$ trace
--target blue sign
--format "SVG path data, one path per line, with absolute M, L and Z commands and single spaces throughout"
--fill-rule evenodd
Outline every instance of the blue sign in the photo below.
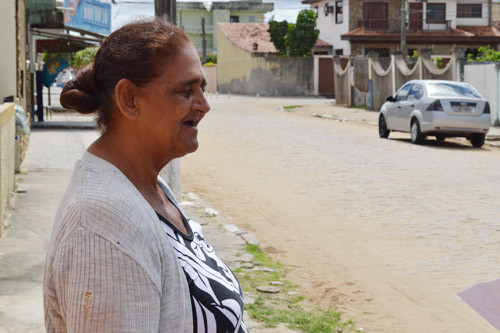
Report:
M 95 0 L 65 0 L 64 6 L 73 10 L 64 12 L 64 21 L 65 26 L 96 33 L 103 35 L 109 35 L 111 32 L 111 4 Z
M 64 69 L 69 66 L 69 63 L 65 60 L 61 58 L 52 58 L 47 61 L 44 65 L 43 70 L 43 85 L 47 87 L 50 87 L 55 81 L 58 74 Z

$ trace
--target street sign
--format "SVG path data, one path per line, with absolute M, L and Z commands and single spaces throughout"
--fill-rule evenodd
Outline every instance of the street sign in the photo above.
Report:
M 82 30 L 97 33 L 103 35 L 109 35 L 111 32 L 111 4 L 108 2 L 103 2 L 96 0 L 65 0 L 64 7 L 73 9 L 64 11 L 64 22 L 65 26 L 71 27 Z

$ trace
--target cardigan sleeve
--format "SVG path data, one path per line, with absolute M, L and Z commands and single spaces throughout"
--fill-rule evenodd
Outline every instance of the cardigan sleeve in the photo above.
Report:
M 61 242 L 54 258 L 49 284 L 53 288 L 47 295 L 45 302 L 47 332 L 158 332 L 159 328 L 161 304 L 161 293 L 157 286 L 139 263 L 120 249 L 119 244 L 115 244 L 80 225 Z

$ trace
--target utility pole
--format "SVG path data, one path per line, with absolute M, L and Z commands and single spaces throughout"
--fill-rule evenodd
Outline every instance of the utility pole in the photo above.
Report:
M 493 17 L 492 18 L 492 13 L 493 7 L 492 9 L 493 3 L 492 5 L 492 0 L 489 0 L 488 3 L 488 25 L 491 27 L 493 23 L 492 19 Z
M 206 62 L 206 55 L 207 43 L 205 29 L 205 18 L 203 17 L 201 18 L 202 30 L 202 64 L 205 64 Z
M 155 16 L 160 18 L 165 21 L 171 24 L 176 25 L 176 0 L 155 0 Z
M 407 22 L 406 17 L 408 12 L 407 7 L 408 0 L 401 0 L 401 39 L 400 50 L 403 54 L 404 59 L 407 55 L 407 51 L 406 34 Z
M 181 173 L 181 160 L 182 159 L 178 158 L 173 160 L 163 168 L 160 172 L 160 176 L 165 180 L 172 191 L 174 195 L 179 202 L 182 200 Z M 155 16 L 171 24 L 176 25 L 176 0 L 155 0 Z

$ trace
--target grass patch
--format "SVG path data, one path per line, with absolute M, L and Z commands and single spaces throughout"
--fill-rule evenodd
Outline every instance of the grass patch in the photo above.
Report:
M 245 309 L 253 319 L 264 323 L 268 327 L 275 327 L 279 324 L 282 323 L 292 329 L 296 329 L 306 332 L 355 332 L 357 331 L 352 320 L 342 320 L 340 313 L 330 309 L 322 309 L 317 307 L 311 308 L 307 307 L 304 303 L 304 297 L 301 293 L 299 287 L 285 278 L 286 273 L 286 269 L 282 263 L 274 260 L 266 253 L 260 250 L 259 246 L 253 245 L 247 245 L 247 251 L 253 255 L 253 263 L 256 268 L 269 268 L 273 271 L 269 271 L 258 269 L 247 269 L 239 268 L 235 270 L 244 291 L 256 295 L 255 304 L 245 304 Z M 260 293 L 255 290 L 259 286 L 272 286 L 272 285 L 280 289 L 279 294 L 274 294 Z M 283 283 L 274 285 L 270 282 L 277 282 Z
M 303 107 L 303 105 L 287 105 L 282 107 L 284 108 L 282 109 L 289 110 L 290 110 Z

